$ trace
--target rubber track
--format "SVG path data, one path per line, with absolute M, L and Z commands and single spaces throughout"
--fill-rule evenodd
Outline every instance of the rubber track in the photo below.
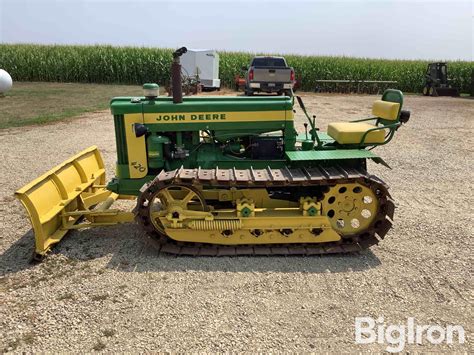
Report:
M 186 169 L 182 168 L 167 172 L 162 171 L 154 180 L 144 185 L 138 198 L 136 210 L 136 219 L 146 232 L 145 239 L 160 252 L 178 255 L 205 256 L 264 255 L 316 255 L 357 252 L 377 244 L 387 233 L 391 227 L 395 206 L 389 194 L 387 185 L 377 177 L 369 174 L 364 169 L 356 169 L 333 166 L 302 169 L 230 169 Z M 246 245 L 233 246 L 203 243 L 178 242 L 158 232 L 150 221 L 148 209 L 149 202 L 158 190 L 170 184 L 185 185 L 189 187 L 203 186 L 205 188 L 255 188 L 283 186 L 288 187 L 323 185 L 331 186 L 345 183 L 359 183 L 371 188 L 378 197 L 379 205 L 379 211 L 370 228 L 359 235 L 344 238 L 339 242 L 316 243 L 301 243 Z

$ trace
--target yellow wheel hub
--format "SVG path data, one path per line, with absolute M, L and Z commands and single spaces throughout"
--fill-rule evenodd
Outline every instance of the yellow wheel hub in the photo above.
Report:
M 346 212 L 351 212 L 355 207 L 354 201 L 351 200 L 350 197 L 346 196 L 346 200 L 342 202 L 341 208 Z
M 370 227 L 377 214 L 378 208 L 378 201 L 374 192 L 366 186 L 356 183 L 339 184 L 330 188 L 330 189 L 324 196 L 322 203 L 322 215 L 328 216 L 332 226 L 340 235 L 347 236 L 357 234 Z
M 154 197 L 152 201 L 152 205 L 150 209 L 151 220 L 156 229 L 164 234 L 164 228 L 162 219 L 165 219 L 172 224 L 174 228 L 179 228 L 182 221 L 187 218 L 198 217 L 204 218 L 208 214 L 205 202 L 200 195 L 198 191 L 191 187 L 179 185 L 171 185 L 159 190 Z

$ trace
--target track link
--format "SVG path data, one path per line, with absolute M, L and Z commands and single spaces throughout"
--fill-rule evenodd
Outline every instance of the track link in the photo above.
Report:
M 161 252 L 178 255 L 203 256 L 265 255 L 318 255 L 357 252 L 377 244 L 387 233 L 391 227 L 395 206 L 388 192 L 388 187 L 383 181 L 361 169 L 346 168 L 341 166 L 293 169 L 251 169 L 186 169 L 182 168 L 167 172 L 163 171 L 153 180 L 142 187 L 140 195 L 137 200 L 136 219 L 146 233 L 145 237 L 147 242 Z M 168 185 L 182 184 L 189 186 L 201 186 L 205 188 L 254 188 L 288 186 L 292 187 L 322 185 L 332 186 L 332 185 L 355 182 L 363 184 L 371 189 L 378 198 L 379 206 L 378 212 L 371 226 L 360 234 L 342 238 L 339 242 L 315 243 L 298 243 L 230 246 L 215 244 L 181 242 L 175 241 L 156 229 L 150 219 L 149 208 L 150 201 L 156 192 Z

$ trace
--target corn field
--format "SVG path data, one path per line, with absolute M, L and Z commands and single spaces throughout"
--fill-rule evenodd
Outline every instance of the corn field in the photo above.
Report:
M 7 70 L 16 81 L 39 81 L 97 83 L 140 84 L 147 82 L 155 82 L 163 86 L 169 82 L 172 49 L 136 47 L 116 47 L 104 45 L 88 46 L 40 45 L 17 44 L 0 44 L 0 68 Z M 406 92 L 421 92 L 423 85 L 427 61 L 417 60 L 394 60 L 320 56 L 284 55 L 289 65 L 294 67 L 297 78 L 301 76 L 302 90 L 313 91 L 316 87 L 316 80 L 374 80 L 397 81 L 396 88 Z M 224 86 L 233 87 L 235 75 L 243 75 L 242 66 L 247 66 L 254 54 L 250 53 L 220 51 L 220 77 Z M 460 88 L 461 92 L 469 92 L 474 62 L 460 61 L 450 61 L 448 68 L 448 75 L 453 81 L 454 86 Z

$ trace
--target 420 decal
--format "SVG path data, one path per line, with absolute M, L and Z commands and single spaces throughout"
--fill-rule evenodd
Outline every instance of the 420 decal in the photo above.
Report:
M 134 161 L 133 163 L 132 161 L 130 165 L 134 168 L 140 172 L 142 172 L 142 173 L 146 171 L 147 170 L 146 167 L 144 167 L 141 163 L 137 162 Z

